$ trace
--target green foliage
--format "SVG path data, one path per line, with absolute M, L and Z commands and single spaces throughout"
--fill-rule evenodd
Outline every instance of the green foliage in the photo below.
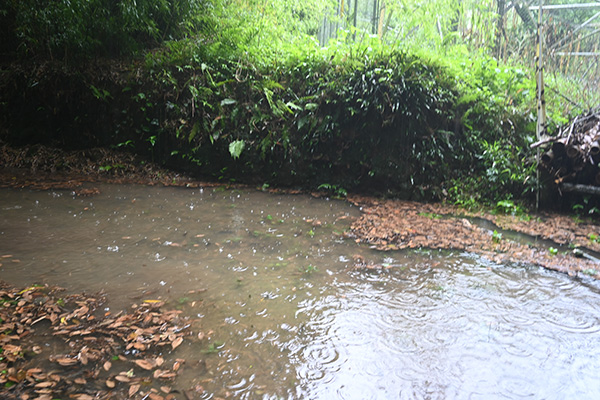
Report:
M 210 26 L 211 22 L 203 1 L 199 0 L 184 1 L 178 0 L 126 0 L 117 2 L 110 0 L 59 0 L 51 1 L 29 0 L 9 0 L 2 8 L 4 12 L 0 20 L 12 28 L 10 32 L 14 38 L 13 49 L 28 57 L 34 56 L 55 59 L 87 58 L 97 55 L 115 55 L 126 54 L 144 47 L 154 45 L 166 39 L 183 37 L 190 32 Z
M 325 183 L 318 186 L 317 190 L 325 190 L 333 195 L 334 197 L 339 198 L 345 198 L 347 195 L 347 191 L 342 187 Z
M 494 230 L 492 234 L 492 239 L 494 243 L 499 243 L 501 242 L 503 237 L 502 233 L 500 233 L 496 230 Z
M 441 0 L 386 2 L 387 19 L 382 23 L 383 31 L 373 35 L 367 10 L 360 8 L 356 27 L 349 22 L 353 4 L 315 0 L 272 1 L 252 0 L 211 1 L 147 0 L 113 2 L 106 0 L 61 0 L 50 2 L 10 0 L 0 7 L 0 22 L 8 22 L 12 46 L 23 54 L 65 60 L 103 55 L 122 55 L 152 47 L 144 56 L 114 83 L 86 77 L 83 91 L 75 92 L 71 98 L 89 98 L 113 125 L 105 127 L 119 147 L 132 147 L 170 165 L 220 179 L 255 179 L 262 184 L 285 184 L 325 189 L 335 196 L 344 197 L 347 190 L 370 188 L 388 194 L 417 198 L 446 199 L 466 207 L 476 207 L 483 203 L 512 213 L 519 212 L 515 204 L 531 198 L 536 187 L 535 162 L 528 145 L 534 140 L 535 86 L 529 66 L 503 64 L 491 55 L 496 37 L 497 13 L 491 2 Z M 559 97 L 550 97 L 550 116 L 558 122 L 562 112 Z M 326 24 L 337 27 L 327 41 L 315 38 Z M 39 101 L 49 117 L 56 106 Z
M 309 275 L 310 275 L 318 271 L 318 270 L 317 266 L 312 266 L 314 265 L 310 264 L 309 265 L 305 267 L 302 271 L 304 274 Z
M 232 157 L 235 159 L 239 158 L 245 146 L 245 142 L 242 140 L 235 140 L 229 144 L 229 151 Z
M 417 215 L 425 217 L 435 220 L 437 219 L 441 219 L 444 217 L 441 215 L 436 213 L 422 212 Z
M 501 200 L 496 203 L 495 211 L 502 214 L 516 215 L 520 215 L 524 212 L 522 208 L 514 203 L 512 200 Z

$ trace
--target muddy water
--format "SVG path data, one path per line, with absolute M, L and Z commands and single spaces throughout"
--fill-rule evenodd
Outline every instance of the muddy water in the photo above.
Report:
M 205 392 L 197 398 L 274 399 L 490 399 L 497 398 L 600 399 L 600 290 L 596 284 L 521 265 L 496 265 L 471 254 L 434 251 L 379 253 L 360 246 L 340 235 L 360 211 L 346 203 L 299 196 L 283 196 L 243 190 L 161 188 L 101 185 L 101 195 L 89 198 L 74 198 L 69 191 L 36 192 L 0 189 L 0 254 L 13 256 L 1 259 L 0 278 L 16 285 L 39 283 L 58 284 L 73 292 L 104 290 L 109 296 L 108 311 L 116 311 L 146 299 L 161 299 L 190 317 L 193 335 L 169 357 L 186 359 L 185 367 L 174 386 L 181 390 L 202 387 Z M 384 267 L 376 269 L 356 269 L 352 259 L 359 255 L 368 263 Z

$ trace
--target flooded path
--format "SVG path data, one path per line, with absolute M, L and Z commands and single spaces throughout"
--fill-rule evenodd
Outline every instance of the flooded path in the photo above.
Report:
M 193 189 L 114 185 L 100 185 L 101 194 L 89 198 L 73 197 L 69 191 L 0 190 L 0 255 L 11 255 L 0 260 L 0 279 L 23 286 L 38 282 L 63 286 L 70 292 L 107 292 L 106 311 L 118 311 L 145 300 L 165 300 L 165 309 L 178 309 L 191 320 L 190 333 L 181 346 L 163 356 L 187 360 L 173 385 L 175 398 L 185 399 L 184 390 L 200 399 L 420 399 L 568 398 L 591 399 L 600 397 L 600 308 L 600 288 L 597 281 L 580 280 L 532 266 L 494 263 L 468 252 L 435 250 L 404 250 L 382 253 L 343 238 L 359 210 L 345 202 L 222 188 Z M 363 265 L 379 265 L 374 270 Z

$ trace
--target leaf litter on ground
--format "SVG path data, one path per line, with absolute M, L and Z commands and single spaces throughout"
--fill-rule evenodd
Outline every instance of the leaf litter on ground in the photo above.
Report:
M 133 398 L 173 399 L 172 384 L 185 360 L 177 358 L 170 366 L 161 355 L 178 347 L 190 333 L 188 323 L 179 310 L 162 311 L 165 302 L 134 304 L 128 312 L 121 312 L 115 315 L 98 313 L 99 307 L 107 301 L 103 294 L 92 295 L 80 294 L 65 295 L 63 288 L 35 285 L 21 289 L 15 288 L 4 282 L 0 282 L 0 347 L 2 351 L 0 361 L 0 398 L 31 399 L 51 399 L 59 397 L 76 399 Z M 53 352 L 63 350 L 62 354 L 44 355 L 43 348 L 50 344 Z

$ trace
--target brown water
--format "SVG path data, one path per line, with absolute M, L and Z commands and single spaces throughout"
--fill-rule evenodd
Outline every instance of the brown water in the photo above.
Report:
M 174 386 L 184 390 L 200 384 L 206 391 L 200 398 L 284 399 L 600 399 L 600 291 L 597 284 L 522 265 L 496 265 L 469 253 L 429 251 L 378 253 L 340 236 L 360 210 L 343 202 L 241 190 L 163 188 L 103 185 L 99 196 L 75 199 L 68 191 L 38 192 L 0 189 L 0 255 L 9 254 L 13 257 L 1 260 L 0 278 L 18 286 L 34 283 L 58 284 L 73 292 L 106 290 L 112 312 L 144 299 L 161 299 L 191 317 L 192 336 L 170 356 L 186 359 L 186 366 Z M 368 262 L 385 266 L 382 270 L 356 269 L 352 258 L 359 254 Z

